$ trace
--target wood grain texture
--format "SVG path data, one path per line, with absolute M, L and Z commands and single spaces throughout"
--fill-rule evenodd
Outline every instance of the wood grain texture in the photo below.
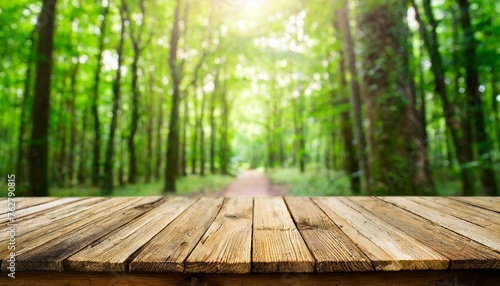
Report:
M 148 210 L 152 207 L 154 203 L 159 201 L 162 197 L 144 197 L 135 199 L 129 198 L 115 198 L 108 200 L 109 205 L 114 201 L 122 202 L 113 208 L 105 208 L 98 210 L 94 210 L 94 213 L 88 215 L 84 218 L 65 227 L 59 229 L 42 237 L 44 242 L 35 244 L 36 239 L 31 241 L 18 251 L 16 268 L 22 271 L 37 270 L 51 271 L 50 270 L 60 271 L 64 270 L 63 260 L 85 247 L 109 232 L 119 227 Z
M 445 198 L 420 197 L 412 199 L 418 202 L 426 205 L 434 209 L 481 226 L 487 229 L 497 232 L 500 237 L 500 214 L 493 211 L 486 210 L 482 208 L 473 206 L 469 204 Z
M 185 269 L 184 261 L 194 248 L 214 220 L 220 210 L 223 203 L 223 198 L 212 198 L 204 197 L 200 199 L 184 212 L 146 244 L 132 261 L 129 266 L 130 271 L 145 272 L 170 272 L 183 272 Z
M 448 267 L 454 270 L 473 269 L 475 274 L 485 269 L 500 269 L 500 214 L 494 211 L 496 199 L 489 197 L 482 198 L 398 197 L 230 198 L 145 197 L 111 198 L 84 198 L 25 201 L 25 208 L 18 210 L 16 246 L 16 269 L 18 274 L 34 271 L 75 271 L 86 272 L 91 276 L 100 273 L 129 273 L 144 277 L 140 272 L 163 272 L 164 280 L 148 280 L 177 284 L 228 284 L 233 279 L 236 284 L 249 285 L 275 284 L 294 285 L 296 280 L 316 284 L 323 273 L 336 272 L 327 277 L 363 277 L 370 272 L 402 270 L 406 273 L 447 273 L 439 270 Z M 7 246 L 8 232 L 0 234 L 0 245 Z M 2 246 L 0 256 L 5 261 L 10 251 Z M 6 270 L 7 264 L 1 263 L 2 270 Z M 347 279 L 352 284 L 360 281 Z
M 251 254 L 252 226 L 253 198 L 226 198 L 223 206 L 217 217 L 186 261 L 186 272 L 209 273 L 250 273 L 251 269 Z
M 206 285 L 251 286 L 274 285 L 301 286 L 316 285 L 341 285 L 345 286 L 356 285 L 391 286 L 408 285 L 412 286 L 433 285 L 467 285 L 498 286 L 500 271 L 469 271 L 408 271 L 386 272 L 373 271 L 369 272 L 357 272 L 317 273 L 251 274 L 195 274 L 169 273 L 132 273 L 110 272 L 39 272 L 17 273 L 16 279 L 7 278 L 4 274 L 0 278 L 0 285 L 42 286 L 67 285 L 119 286 L 140 285 L 159 285 L 163 286 L 172 285 L 179 286 Z
M 57 200 L 60 198 L 52 197 L 14 197 L 15 202 L 16 206 L 16 211 L 17 211 L 34 206 L 42 204 L 53 201 Z M 7 198 L 1 198 L 6 202 L 2 202 L 0 206 L 0 215 L 5 214 L 8 212 L 7 205 Z
M 304 197 L 286 197 L 285 201 L 298 229 L 312 254 L 316 260 L 316 271 L 321 272 L 354 271 L 368 271 L 373 270 L 371 262 L 368 258 L 339 228 L 310 198 Z
M 381 197 L 380 199 L 384 200 L 418 215 L 434 222 L 442 226 L 487 246 L 500 253 L 500 240 L 498 234 L 486 229 L 483 227 L 461 219 L 419 203 L 414 201 L 414 198 L 388 197 Z
M 35 215 L 42 212 L 46 212 L 62 206 L 68 204 L 68 205 L 75 202 L 84 200 L 86 198 L 64 198 L 43 203 L 32 206 L 27 207 L 20 209 L 16 209 L 15 214 L 16 223 L 25 218 L 31 219 Z M 4 223 L 9 220 L 3 216 L 1 220 L 0 218 L 0 223 Z
M 179 197 L 170 197 L 153 209 L 115 231 L 110 233 L 68 258 L 65 263 L 65 268 L 70 271 L 127 271 L 128 261 L 137 250 L 145 244 L 197 200 L 193 198 Z
M 483 268 L 487 269 L 500 268 L 500 255 L 489 248 L 430 221 L 379 199 L 371 197 L 350 197 L 349 199 L 372 213 L 376 216 L 386 221 L 422 243 L 450 259 L 451 264 L 450 269 L 479 269 Z
M 419 242 L 415 239 L 398 229 L 377 217 L 345 198 L 325 198 L 318 198 L 322 203 L 355 228 L 358 233 L 353 235 L 353 233 L 348 234 L 353 241 L 358 241 L 360 236 L 367 238 L 372 241 L 375 246 L 390 256 L 390 260 L 382 259 L 375 257 L 371 258 L 374 265 L 377 270 L 391 270 L 395 271 L 402 270 L 437 270 L 446 269 L 449 264 L 449 260 L 445 257 Z M 365 250 L 367 247 L 358 243 L 361 249 Z M 376 251 L 370 250 L 367 255 Z
M 463 202 L 473 205 L 500 213 L 500 197 L 448 197 L 451 199 L 457 200 Z
M 92 213 L 92 208 L 107 200 L 104 198 L 88 198 L 90 199 L 80 200 L 49 211 L 27 216 L 17 223 L 16 237 L 16 247 L 19 252 L 28 247 L 32 247 L 43 244 L 46 241 L 50 240 L 50 237 L 54 237 L 56 230 L 65 227 L 71 227 L 71 224 L 79 218 L 73 216 L 77 214 L 82 213 L 86 210 L 90 213 Z M 0 248 L 0 259 L 6 256 L 11 252 L 6 248 Z M 0 243 L 6 243 L 7 239 L 7 233 L 2 233 L 0 239 Z
M 252 268 L 253 272 L 313 272 L 315 268 L 315 261 L 295 225 L 282 198 L 277 197 L 271 198 L 254 198 L 254 222 L 253 237 L 252 260 Z

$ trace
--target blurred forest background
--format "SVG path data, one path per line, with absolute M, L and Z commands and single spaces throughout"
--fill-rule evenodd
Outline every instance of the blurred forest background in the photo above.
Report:
M 322 0 L 308 1 L 272 0 L 95 0 L 13 0 L 0 3 L 0 175 L 16 174 L 18 195 L 145 195 L 222 188 L 242 169 L 263 169 L 275 182 L 288 184 L 293 195 L 499 195 L 500 165 L 499 81 L 500 63 L 500 2 L 492 0 Z

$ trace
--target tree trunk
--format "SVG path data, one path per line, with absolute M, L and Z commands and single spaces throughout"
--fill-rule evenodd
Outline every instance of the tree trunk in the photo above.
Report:
M 416 18 L 419 23 L 419 29 L 431 61 L 431 70 L 434 76 L 435 87 L 436 93 L 440 96 L 442 103 L 443 111 L 445 119 L 445 123 L 451 135 L 452 141 L 455 147 L 458 161 L 460 166 L 460 172 L 463 192 L 464 196 L 474 194 L 474 187 L 470 170 L 463 166 L 473 160 L 473 151 L 468 137 L 466 136 L 467 132 L 466 124 L 464 124 L 464 133 L 462 137 L 459 132 L 460 124 L 457 118 L 455 108 L 448 98 L 445 80 L 445 70 L 443 64 L 442 58 L 439 51 L 439 44 L 436 31 L 437 25 L 433 15 L 431 5 L 429 0 L 424 0 L 424 6 L 425 12 L 431 27 L 430 32 L 427 32 L 426 25 L 421 18 L 416 4 L 413 0 L 413 6 L 416 13 Z
M 139 73 L 139 60 L 142 52 L 145 46 L 142 46 L 142 38 L 146 12 L 144 4 L 144 0 L 139 1 L 140 14 L 143 20 L 139 24 L 137 35 L 134 30 L 134 25 L 129 24 L 130 37 L 132 41 L 132 46 L 134 54 L 131 68 L 132 72 L 132 82 L 131 87 L 132 91 L 130 132 L 127 143 L 128 143 L 129 159 L 129 169 L 128 182 L 132 184 L 136 183 L 137 179 L 137 163 L 135 143 L 135 137 L 138 128 L 139 116 L 139 89 L 138 85 Z M 127 6 L 125 6 L 125 12 L 129 23 L 131 23 L 130 13 Z
M 111 195 L 113 190 L 113 164 L 115 135 L 117 127 L 117 121 L 121 91 L 121 76 L 122 78 L 121 70 L 123 58 L 123 51 L 125 35 L 126 19 L 124 14 L 125 4 L 124 0 L 122 0 L 122 5 L 120 9 L 121 24 L 120 41 L 117 49 L 118 59 L 118 66 L 115 79 L 113 83 L 113 89 L 112 116 L 109 128 L 109 135 L 106 148 L 102 188 L 101 191 L 102 195 L 107 196 Z
M 299 96 L 296 103 L 294 103 L 294 111 L 295 113 L 294 118 L 295 136 L 296 152 L 295 156 L 299 164 L 299 169 L 301 173 L 305 173 L 306 163 L 306 144 L 304 130 L 303 114 L 304 104 L 303 92 L 301 89 Z
M 179 159 L 179 115 L 180 93 L 180 87 L 181 77 L 179 67 L 177 61 L 178 45 L 180 37 L 179 19 L 181 0 L 177 0 L 174 16 L 174 22 L 170 42 L 170 47 L 168 63 L 169 64 L 173 88 L 172 101 L 169 126 L 169 132 L 167 140 L 166 169 L 165 167 L 165 185 L 163 191 L 165 193 L 176 191 L 176 180 L 178 171 Z
M 189 120 L 188 96 L 188 95 L 187 91 L 185 94 L 184 101 L 184 109 L 183 113 L 184 117 L 183 126 L 183 131 L 182 146 L 182 152 L 181 156 L 182 164 L 181 169 L 182 167 L 182 174 L 183 176 L 187 176 L 187 146 L 188 144 L 187 139 L 187 135 Z
M 360 14 L 361 41 L 364 46 L 362 57 L 364 61 L 364 69 L 371 72 L 364 74 L 364 82 L 367 89 L 366 96 L 369 108 L 368 117 L 370 122 L 369 131 L 371 189 L 373 195 L 387 195 L 394 194 L 405 195 L 422 194 L 422 188 L 426 190 L 430 188 L 431 182 L 421 174 L 426 164 L 426 153 L 419 144 L 418 138 L 422 136 L 423 132 L 418 122 L 418 117 L 415 106 L 415 98 L 414 85 L 407 80 L 412 77 L 409 72 L 408 52 L 406 38 L 408 28 L 405 23 L 407 7 L 405 3 L 397 0 L 392 0 L 383 3 L 379 3 L 363 8 Z
M 65 74 L 62 79 L 62 85 L 58 91 L 61 95 L 59 101 L 57 121 L 55 133 L 55 144 L 58 148 L 53 152 L 53 156 L 51 172 L 50 176 L 52 180 L 56 182 L 58 187 L 62 188 L 64 185 L 64 180 L 66 172 L 66 159 L 66 139 L 67 131 L 66 133 L 67 123 L 66 112 L 67 106 L 69 102 L 64 96 L 67 92 L 66 91 L 67 77 Z
M 216 133 L 217 131 L 215 115 L 216 103 L 216 93 L 218 92 L 219 78 L 219 73 L 217 73 L 214 84 L 214 91 L 212 92 L 210 104 L 210 125 L 211 129 L 210 134 L 210 170 L 211 174 L 215 174 L 217 170 L 216 169 L 215 163 L 216 149 L 215 151 L 216 143 Z
M 152 163 L 151 159 L 153 158 L 153 130 L 154 112 L 155 100 L 154 81 L 154 77 L 152 72 L 149 77 L 149 112 L 147 128 L 147 158 L 149 158 L 145 161 L 146 165 L 146 169 L 145 180 L 148 184 L 151 180 L 152 176 Z
M 487 133 L 486 129 L 482 99 L 479 89 L 479 77 L 476 60 L 476 49 L 477 43 L 474 34 L 474 30 L 472 26 L 469 11 L 469 0 L 457 0 L 461 11 L 461 15 L 460 20 L 463 32 L 463 55 L 465 60 L 467 105 L 466 118 L 471 126 L 475 128 L 475 142 L 478 154 L 478 158 L 481 162 L 482 168 L 481 178 L 482 190 L 483 195 L 493 196 L 499 194 L 496 183 L 495 172 L 493 169 L 492 152 L 493 147 Z
M 345 150 L 346 160 L 344 165 L 344 169 L 349 176 L 350 180 L 350 184 L 353 194 L 361 194 L 361 185 L 359 173 L 359 165 L 358 163 L 362 161 L 358 160 L 355 147 L 353 143 L 355 139 L 354 138 L 352 123 L 351 117 L 349 111 L 346 111 L 341 113 L 341 129 L 343 142 Z M 342 51 L 340 54 L 340 62 L 339 69 L 341 85 L 341 93 L 345 93 L 347 89 L 347 85 L 345 63 L 345 55 Z M 351 87 L 351 94 L 352 92 L 352 85 Z M 332 99 L 334 99 L 332 93 Z
M 24 84 L 23 99 L 22 97 L 21 107 L 20 124 L 18 138 L 18 145 L 16 167 L 16 171 L 17 181 L 21 182 L 26 181 L 26 165 L 24 164 L 25 156 L 25 136 L 27 124 L 27 108 L 32 105 L 29 104 L 31 100 L 30 96 L 31 92 L 32 78 L 32 70 L 35 51 L 34 36 L 36 29 L 34 29 L 30 35 L 29 42 L 30 42 L 28 58 L 26 62 L 26 72 Z
M 193 129 L 194 131 L 192 135 L 191 157 L 191 174 L 195 175 L 197 171 L 198 149 L 198 129 L 199 131 L 198 124 L 199 120 L 198 107 L 197 100 L 198 102 L 197 93 L 197 87 L 196 82 L 197 81 L 193 80 L 194 85 L 193 86 L 193 101 L 194 109 L 193 107 L 194 113 L 194 127 Z M 197 77 L 196 73 L 195 75 L 195 79 Z
M 101 134 L 100 121 L 98 108 L 99 102 L 99 93 L 100 75 L 102 64 L 102 56 L 104 49 L 104 40 L 106 36 L 106 31 L 107 17 L 109 10 L 109 5 L 106 0 L 103 0 L 102 3 L 104 5 L 102 15 L 101 13 L 102 19 L 100 27 L 100 32 L 98 52 L 98 60 L 96 68 L 94 77 L 93 94 L 91 106 L 91 111 L 93 119 L 94 129 L 94 139 L 93 144 L 91 178 L 92 182 L 92 186 L 96 187 L 99 183 L 100 177 L 100 163 L 102 135 Z
M 130 131 L 129 136 L 127 139 L 127 143 L 129 155 L 129 165 L 128 182 L 132 184 L 136 184 L 137 168 L 137 163 L 135 145 L 135 136 L 138 128 L 139 116 L 139 100 L 138 77 L 138 63 L 140 52 L 138 46 L 134 43 L 134 54 L 132 66 L 132 91 L 131 114 Z
M 224 80 L 224 85 L 221 90 L 219 94 L 220 98 L 221 110 L 221 117 L 220 140 L 219 156 L 220 162 L 220 174 L 229 174 L 230 147 L 229 146 L 229 136 L 228 132 L 229 128 L 229 121 L 230 107 L 227 96 L 226 92 L 225 79 Z
M 201 108 L 200 112 L 200 116 L 198 125 L 200 137 L 200 176 L 204 177 L 205 173 L 205 165 L 206 161 L 205 142 L 204 120 L 204 119 L 206 100 L 205 92 L 203 91 L 202 90 Z
M 37 23 L 39 36 L 36 52 L 37 56 L 32 117 L 32 129 L 30 146 L 28 162 L 29 166 L 29 195 L 34 196 L 48 196 L 48 140 L 50 101 L 50 90 L 52 69 L 53 43 L 55 23 L 56 4 L 57 0 L 44 0 L 42 6 Z
M 356 137 L 356 143 L 358 150 L 359 166 L 363 173 L 363 186 L 364 192 L 367 196 L 371 193 L 370 188 L 370 171 L 368 167 L 367 145 L 363 128 L 363 122 L 362 107 L 361 94 L 354 50 L 354 43 L 352 37 L 351 28 L 349 22 L 349 16 L 350 12 L 347 0 L 343 0 L 343 9 L 339 12 L 340 16 L 341 28 L 343 36 L 343 46 L 347 59 L 350 77 L 350 84 L 351 96 L 350 96 L 352 115 L 354 119 L 354 129 Z
M 70 111 L 71 115 L 70 140 L 69 153 L 67 159 L 67 178 L 70 186 L 74 185 L 73 184 L 75 166 L 76 150 L 76 138 L 77 134 L 76 119 L 77 121 L 76 114 L 76 99 L 77 93 L 76 88 L 77 82 L 77 78 L 79 67 L 79 62 L 77 62 L 73 70 L 71 77 L 71 88 Z M 75 57 L 79 58 L 78 53 Z
M 163 110 L 163 101 L 160 95 L 157 103 L 158 105 L 157 131 L 156 136 L 156 152 L 155 175 L 156 180 L 160 180 L 160 171 L 162 163 L 162 130 L 164 113 Z
M 84 108 L 86 109 L 83 111 L 82 120 L 82 126 L 80 140 L 79 161 L 79 165 L 77 173 L 77 181 L 80 185 L 85 183 L 87 176 L 87 172 L 86 167 L 87 169 L 86 161 L 87 163 L 86 157 L 87 151 L 86 147 L 87 143 L 87 136 L 86 138 L 87 130 L 87 123 L 88 119 L 87 118 L 88 108 Z

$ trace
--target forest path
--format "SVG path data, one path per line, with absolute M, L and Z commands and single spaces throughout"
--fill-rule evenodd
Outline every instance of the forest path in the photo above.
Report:
M 230 183 L 226 188 L 215 194 L 216 196 L 239 197 L 259 197 L 282 196 L 286 195 L 287 191 L 285 186 L 272 184 L 271 180 L 265 175 L 257 171 L 253 170 L 249 170 L 247 171 L 243 171 L 237 178 L 237 179 Z

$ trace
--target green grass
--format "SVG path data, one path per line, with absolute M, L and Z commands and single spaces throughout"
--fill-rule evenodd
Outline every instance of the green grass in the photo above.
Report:
M 315 168 L 310 168 L 303 174 L 296 168 L 278 169 L 267 170 L 267 174 L 275 184 L 284 184 L 288 186 L 289 195 L 296 196 L 345 196 L 352 195 L 349 185 L 349 179 L 343 172 L 335 171 L 319 170 Z
M 230 183 L 235 178 L 225 175 L 207 175 L 203 177 L 197 176 L 191 176 L 180 178 L 177 182 L 177 190 L 176 195 L 189 195 L 194 194 L 207 195 L 219 191 Z M 153 196 L 162 195 L 163 181 L 156 181 L 158 182 L 146 183 L 140 183 L 133 185 L 127 185 L 119 187 L 115 187 L 112 196 Z M 82 186 L 71 188 L 50 188 L 50 196 L 62 197 L 85 196 L 100 196 L 100 189 Z

